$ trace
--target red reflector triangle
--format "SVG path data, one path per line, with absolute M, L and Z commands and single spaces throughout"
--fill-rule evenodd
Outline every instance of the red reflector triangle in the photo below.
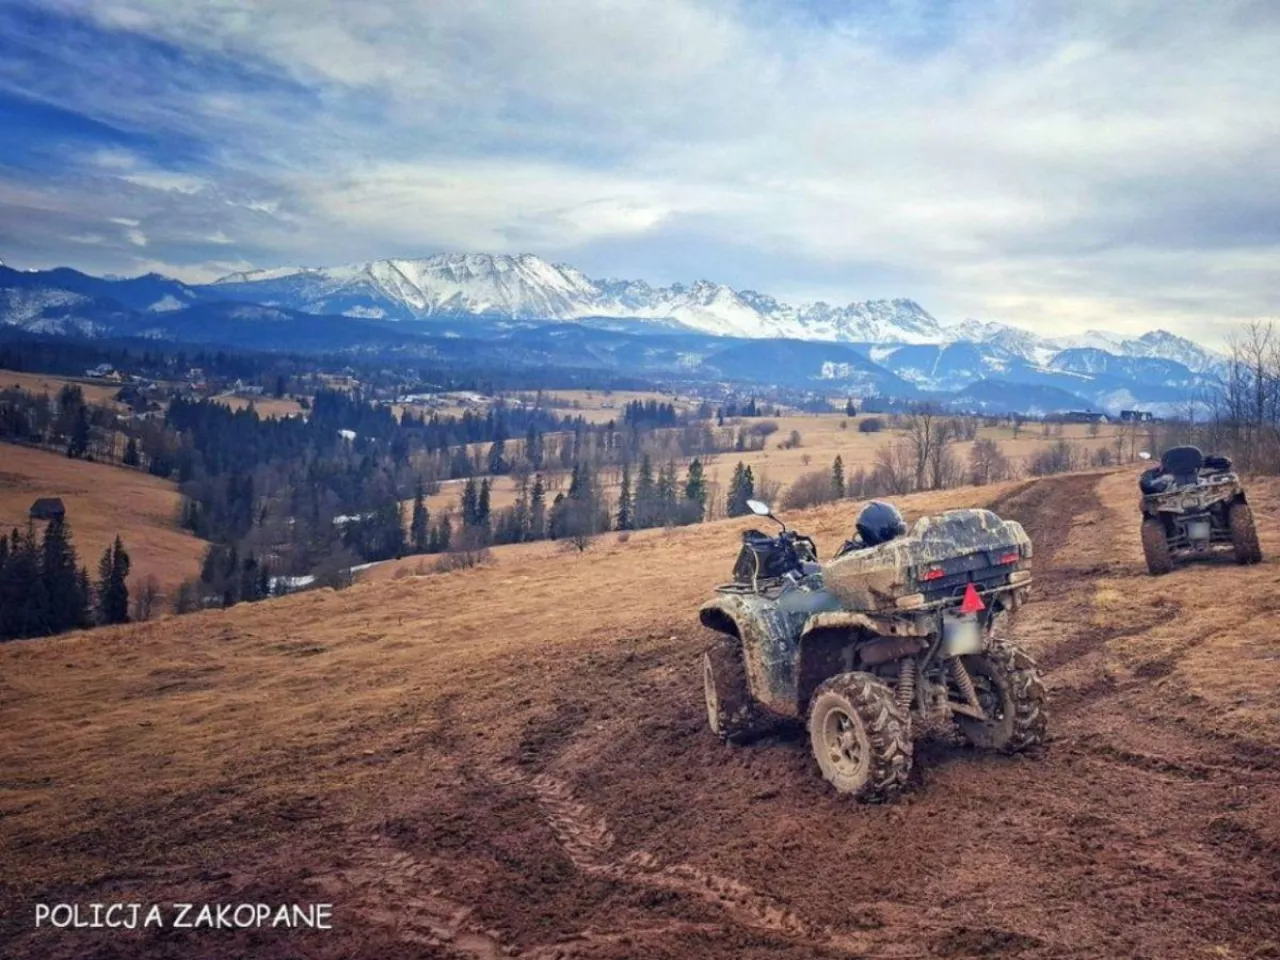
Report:
M 985 609 L 985 605 L 981 599 L 972 582 L 971 583 L 967 586 L 960 609 L 960 612 L 964 614 L 976 613 Z

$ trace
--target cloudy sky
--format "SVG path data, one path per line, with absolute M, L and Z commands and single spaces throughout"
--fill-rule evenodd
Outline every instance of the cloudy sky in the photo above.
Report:
M 637 277 L 661 284 L 705 278 L 796 300 L 913 297 L 941 319 L 1004 319 L 1047 333 L 1095 327 L 1135 333 L 1159 326 L 1213 343 L 1246 318 L 1280 315 L 1280 5 L 1273 2 L 1007 2 L 996 0 L 105 0 L 0 0 L 0 259 L 19 268 L 67 264 L 92 272 L 162 272 L 195 281 L 254 266 L 321 265 L 452 251 L 534 253 L 602 277 Z

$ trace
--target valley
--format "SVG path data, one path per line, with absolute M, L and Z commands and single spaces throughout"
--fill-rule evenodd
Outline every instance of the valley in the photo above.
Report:
M 214 942 L 206 931 L 32 931 L 24 920 L 36 896 L 64 900 L 333 902 L 334 931 L 219 932 L 218 948 L 262 956 L 357 957 L 742 957 L 1263 957 L 1276 948 L 1280 793 L 1276 699 L 1280 667 L 1270 622 L 1279 584 L 1274 559 L 1248 569 L 1221 562 L 1148 578 L 1138 545 L 1135 470 L 1128 468 L 903 497 L 907 519 L 950 506 L 985 504 L 1025 525 L 1035 544 L 1033 599 L 1008 628 L 1039 660 L 1049 688 L 1052 740 L 1039 756 L 1005 760 L 930 741 L 904 799 L 883 809 L 843 803 L 823 787 L 803 737 L 787 735 L 740 748 L 723 747 L 707 732 L 697 660 L 704 639 L 695 607 L 727 573 L 744 519 L 604 538 L 583 556 L 542 543 L 500 548 L 493 566 L 422 577 L 410 575 L 181 618 L 0 646 L 0 721 L 10 734 L 0 746 L 0 829 L 10 855 L 0 867 L 0 943 L 8 957 L 187 956 Z M 849 504 L 787 515 L 828 553 L 849 532 Z M 1268 557 L 1280 526 L 1269 514 L 1259 520 Z M 1280 494 L 1273 480 L 1250 488 L 1259 504 Z

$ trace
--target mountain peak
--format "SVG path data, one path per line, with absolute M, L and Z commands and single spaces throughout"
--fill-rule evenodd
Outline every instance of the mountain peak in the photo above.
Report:
M 220 295 L 287 305 L 300 311 L 405 320 L 464 315 L 566 321 L 590 316 L 672 322 L 700 332 L 744 337 L 858 341 L 935 342 L 940 338 L 941 325 L 914 300 L 853 301 L 840 308 L 821 304 L 791 305 L 752 290 L 740 291 L 707 278 L 659 289 L 642 280 L 594 280 L 567 264 L 553 264 L 534 254 L 444 253 L 417 259 L 387 259 L 330 268 L 280 268 L 231 274 L 217 281 Z

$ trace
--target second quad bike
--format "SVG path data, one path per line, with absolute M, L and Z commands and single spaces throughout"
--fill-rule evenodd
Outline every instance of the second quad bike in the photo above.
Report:
M 1262 557 L 1253 517 L 1244 489 L 1228 457 L 1206 456 L 1195 446 L 1177 446 L 1165 451 L 1156 465 L 1143 472 L 1139 480 L 1141 495 L 1139 504 L 1142 515 L 1141 537 L 1147 566 L 1152 575 L 1168 574 L 1180 560 L 1210 554 L 1223 547 L 1229 548 L 1240 564 L 1258 563 Z M 1150 459 L 1150 454 L 1143 452 L 1142 459 Z
M 810 743 L 822 774 L 836 790 L 867 802 L 892 800 L 905 786 L 913 760 L 913 735 L 934 720 L 950 725 L 974 746 L 1013 753 L 1044 741 L 1047 721 L 1045 694 L 1034 661 L 1014 644 L 994 634 L 1001 614 L 1020 606 L 1031 583 L 1032 544 L 1020 524 L 983 509 L 954 510 L 919 519 L 906 535 L 820 563 L 812 540 L 787 529 L 764 502 L 750 501 L 751 511 L 779 522 L 783 530 L 773 538 L 754 530 L 745 533 L 732 581 L 700 608 L 700 622 L 720 636 L 703 654 L 703 676 L 709 726 L 725 742 L 743 742 L 789 720 L 807 720 Z

